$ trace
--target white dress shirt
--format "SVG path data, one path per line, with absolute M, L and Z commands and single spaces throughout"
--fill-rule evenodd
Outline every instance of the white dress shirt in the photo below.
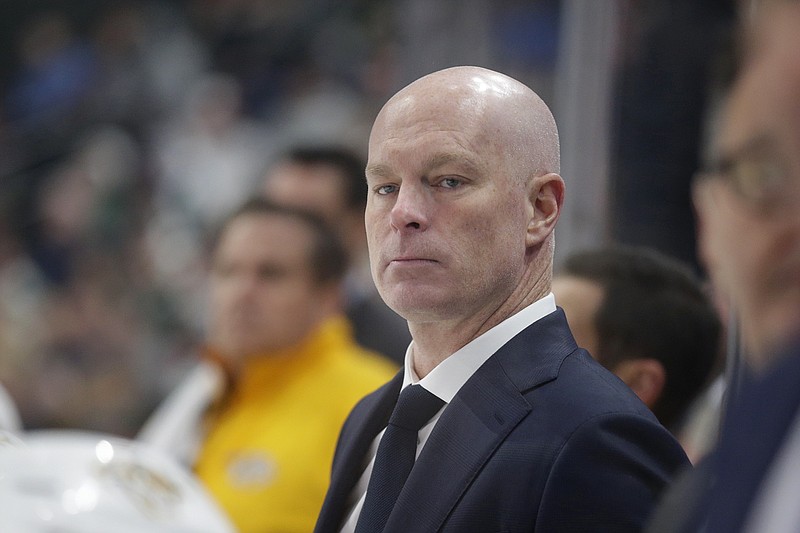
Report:
M 556 310 L 555 300 L 553 294 L 549 294 L 496 325 L 448 357 L 423 378 L 419 379 L 413 368 L 413 340 L 407 349 L 404 364 L 404 379 L 401 389 L 412 384 L 418 384 L 444 401 L 446 403 L 418 433 L 417 457 L 421 451 L 442 413 L 460 389 L 483 363 L 512 338 L 530 325 Z M 342 533 L 353 533 L 355 529 L 364 501 L 377 449 L 384 432 L 382 431 L 373 441 L 367 453 L 368 463 L 350 495 L 349 501 L 352 508 L 341 530 Z

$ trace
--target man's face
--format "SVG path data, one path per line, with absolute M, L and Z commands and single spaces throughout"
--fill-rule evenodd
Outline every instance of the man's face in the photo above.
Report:
M 365 220 L 373 277 L 381 295 L 390 307 L 411 322 L 458 320 L 498 308 L 520 284 L 526 265 L 526 228 L 532 212 L 525 180 L 513 176 L 505 157 L 503 143 L 492 136 L 478 108 L 444 103 L 448 95 L 423 99 L 417 94 L 391 103 L 380 114 L 370 135 L 367 175 L 369 189 Z
M 800 18 L 795 16 L 794 29 L 780 21 L 767 35 L 733 90 L 718 140 L 723 170 L 714 177 L 699 183 L 695 191 L 695 199 L 700 219 L 700 250 L 717 289 L 729 297 L 733 308 L 738 312 L 745 344 L 756 366 L 763 364 L 766 356 L 800 329 L 800 64 L 796 56 L 800 43 L 796 29 Z
M 238 359 L 269 350 L 281 349 L 297 343 L 312 329 L 319 318 L 316 309 L 322 289 L 314 280 L 310 266 L 311 230 L 301 221 L 279 214 L 245 214 L 231 221 L 219 240 L 214 256 L 211 277 L 211 324 L 209 338 L 210 345 L 227 357 Z

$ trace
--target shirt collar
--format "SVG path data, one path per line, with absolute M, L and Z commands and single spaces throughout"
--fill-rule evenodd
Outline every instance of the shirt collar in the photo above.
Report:
M 500 348 L 525 328 L 556 310 L 554 295 L 550 293 L 506 319 L 470 342 L 445 359 L 426 376 L 420 380 L 413 369 L 412 356 L 413 340 L 407 349 L 405 359 L 403 388 L 410 384 L 419 384 L 445 402 L 450 403 L 457 392 L 483 363 Z

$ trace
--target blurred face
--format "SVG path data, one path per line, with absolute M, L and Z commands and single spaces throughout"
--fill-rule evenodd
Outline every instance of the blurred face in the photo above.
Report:
M 315 283 L 310 266 L 310 252 L 312 245 L 311 229 L 302 222 L 288 216 L 276 214 L 245 214 L 231 221 L 221 237 L 214 255 L 211 277 L 212 312 L 209 344 L 227 357 L 238 359 L 270 350 L 285 348 L 300 342 L 320 320 L 320 301 L 327 290 Z
M 343 178 L 338 170 L 332 166 L 320 164 L 310 165 L 303 165 L 291 162 L 283 162 L 274 167 L 265 179 L 264 184 L 264 191 L 267 197 L 278 203 L 312 211 L 330 222 L 334 222 L 346 212 L 346 203 L 343 194 Z
M 745 344 L 756 366 L 762 366 L 770 353 L 800 330 L 800 67 L 796 52 L 800 47 L 800 11 L 795 9 L 794 21 L 787 25 L 787 18 L 773 19 L 774 24 L 734 88 L 718 141 L 720 156 L 717 168 L 695 188 L 695 201 L 700 219 L 700 250 L 712 276 L 716 289 L 730 298 L 732 308 L 738 312 Z
M 588 351 L 596 359 L 599 355 L 599 342 L 595 324 L 595 317 L 604 297 L 604 291 L 600 285 L 592 281 L 568 275 L 554 277 L 552 284 L 552 289 L 557 303 L 565 312 L 570 328 L 578 345 Z
M 502 141 L 494 136 L 490 120 L 485 120 L 481 103 L 458 101 L 465 96 L 436 87 L 427 94 L 424 87 L 392 99 L 379 114 L 370 136 L 367 175 L 369 191 L 365 218 L 372 274 L 380 293 L 390 307 L 411 322 L 458 320 L 466 317 L 488 315 L 510 296 L 526 274 L 526 227 L 533 214 L 527 182 L 514 175 L 506 160 Z
M 359 210 L 356 214 L 349 209 L 344 193 L 345 178 L 337 168 L 324 164 L 300 164 L 292 162 L 284 162 L 275 166 L 265 178 L 263 189 L 266 197 L 277 203 L 307 210 L 317 214 L 339 231 L 341 240 L 351 252 L 364 247 L 363 213 Z

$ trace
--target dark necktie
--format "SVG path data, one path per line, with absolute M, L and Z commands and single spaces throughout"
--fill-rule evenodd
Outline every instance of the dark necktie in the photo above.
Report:
M 355 529 L 355 533 L 377 533 L 382 531 L 415 461 L 418 432 L 444 404 L 442 400 L 418 385 L 408 386 L 401 392 L 377 451 L 363 506 Z

